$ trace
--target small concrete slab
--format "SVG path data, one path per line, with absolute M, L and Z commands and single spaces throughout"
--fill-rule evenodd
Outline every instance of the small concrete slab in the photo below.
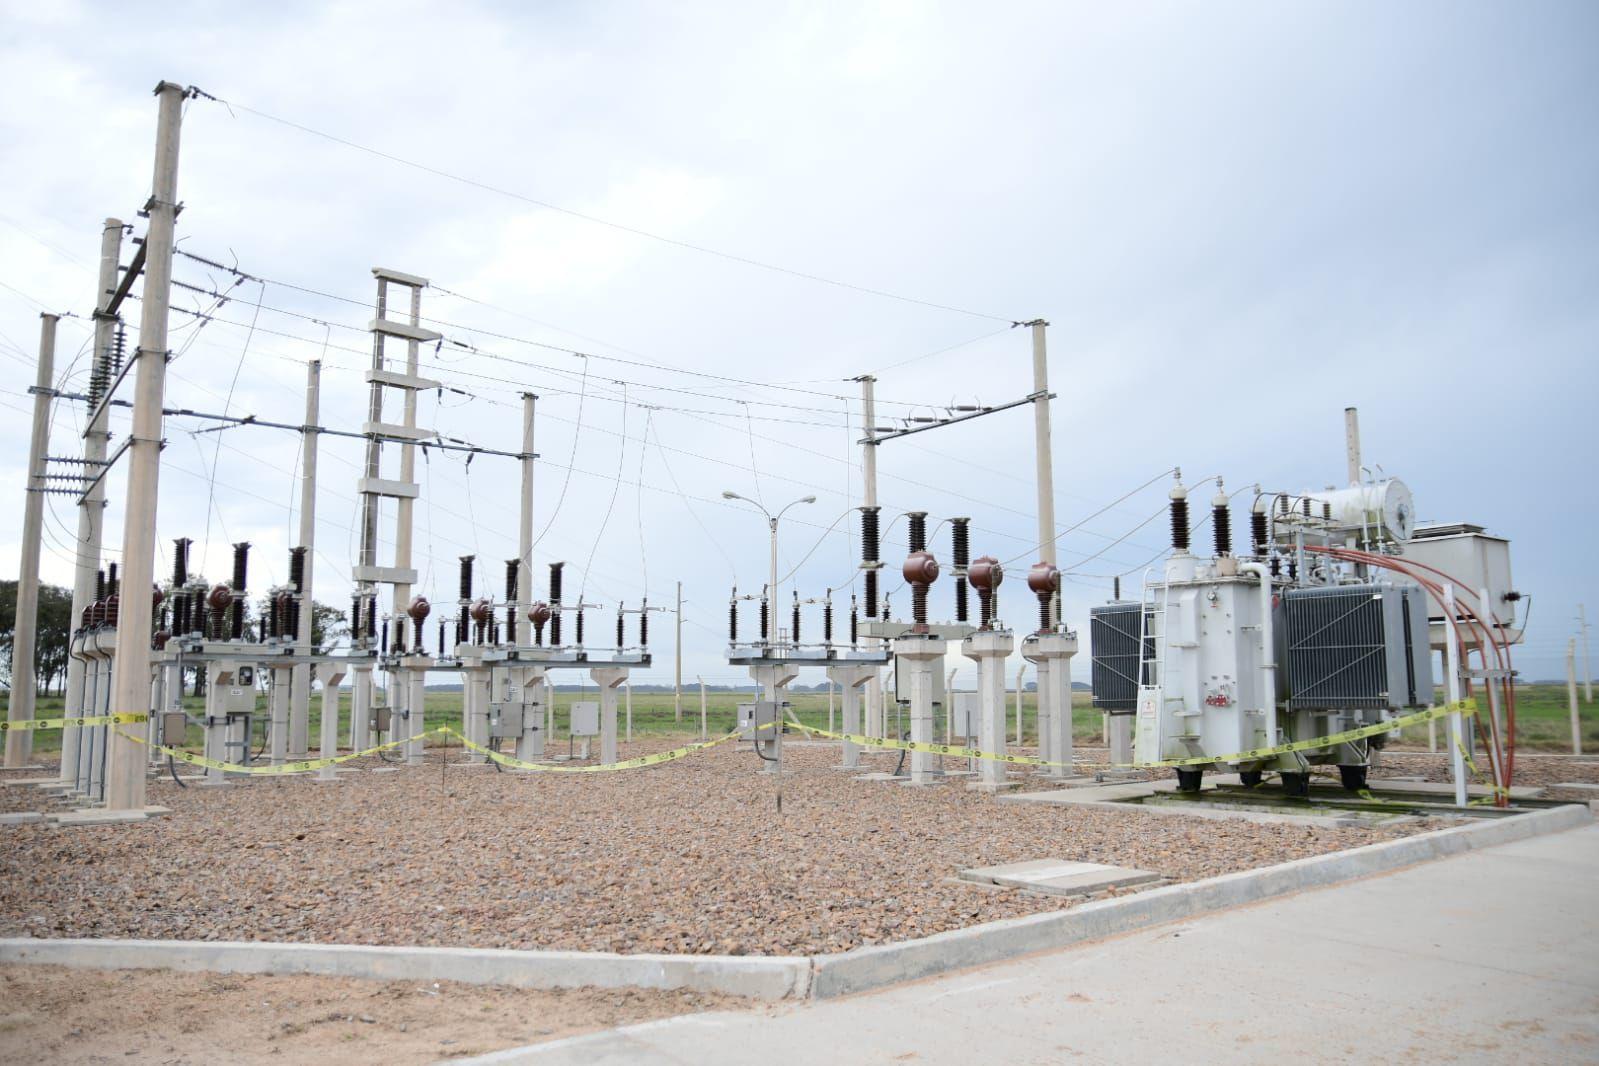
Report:
M 1141 884 L 1161 880 L 1162 875 L 1153 872 L 1091 863 L 1054 859 L 1046 859 L 959 871 L 959 879 L 1022 889 L 1052 895 L 1084 895 L 1110 888 Z
M 1392 779 L 1368 782 L 1368 789 L 1381 788 L 1386 791 L 1427 796 L 1454 796 L 1453 784 L 1445 782 L 1416 782 Z M 1507 791 L 1511 799 L 1541 797 L 1545 790 L 1542 786 L 1513 786 Z M 1492 786 L 1471 784 L 1467 790 L 1470 797 L 1492 796 Z
M 970 791 L 992 793 L 1011 790 L 1020 786 L 1021 782 L 1008 780 L 999 782 L 977 781 L 967 783 L 966 788 Z
M 101 809 L 84 809 L 84 810 L 61 813 L 53 816 L 51 820 L 54 825 L 65 828 L 72 827 L 124 824 L 145 821 L 147 816 L 141 811 L 109 811 Z
M 1599 784 L 1592 783 L 1570 782 L 1556 783 L 1548 787 L 1559 789 L 1567 789 L 1592 792 L 1599 792 Z
M 0 825 L 14 825 L 40 822 L 44 821 L 44 814 L 37 812 L 14 812 L 0 814 Z
M 0 781 L 0 787 L 14 787 L 33 786 L 42 787 L 60 785 L 60 777 L 46 777 L 44 778 L 20 778 Z M 36 767 L 33 769 L 42 769 L 42 767 Z
M 876 772 L 860 775 L 854 780 L 876 782 L 902 780 L 906 780 L 905 777 L 886 772 Z

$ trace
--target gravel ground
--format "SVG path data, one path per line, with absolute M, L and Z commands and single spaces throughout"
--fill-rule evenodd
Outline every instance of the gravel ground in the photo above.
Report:
M 946 881 L 962 868 L 1049 857 L 1102 862 L 1157 871 L 1172 880 L 1192 880 L 1389 839 L 1438 825 L 1335 829 L 998 803 L 954 784 L 921 789 L 857 780 L 836 770 L 837 746 L 787 744 L 781 797 L 748 750 L 729 745 L 663 767 L 606 775 L 521 774 L 443 765 L 436 751 L 429 766 L 345 775 L 337 786 L 302 778 L 268 779 L 222 791 L 152 783 L 148 801 L 173 808 L 169 816 L 136 825 L 71 829 L 7 826 L 0 868 L 0 935 L 186 938 L 740 954 L 832 952 L 1072 905 L 1056 898 L 984 890 Z M 39 803 L 30 790 L 3 789 L 8 804 Z M 623 748 L 628 755 L 672 746 L 660 739 Z M 870 768 L 887 769 L 894 755 L 866 755 Z
M 688 1012 L 749 1007 L 748 1000 L 678 991 L 584 989 L 548 992 L 480 987 L 447 982 L 383 982 L 311 976 L 269 976 L 87 970 L 0 965 L 0 1062 L 57 1064 L 128 1063 L 196 1064 L 337 1061 L 343 1066 L 395 1066 L 484 1053 Z

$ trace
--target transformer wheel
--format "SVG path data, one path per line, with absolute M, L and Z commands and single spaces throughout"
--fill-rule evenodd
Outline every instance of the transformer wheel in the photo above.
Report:
M 1280 775 L 1285 794 L 1298 798 L 1308 798 L 1310 778 L 1309 773 L 1301 772 L 1290 772 L 1284 771 Z
M 1263 777 L 1263 770 L 1252 770 L 1240 771 L 1239 775 L 1241 783 L 1246 787 L 1252 788 L 1257 787 L 1262 783 Z
M 1353 792 L 1360 792 L 1366 790 L 1369 766 L 1363 765 L 1340 765 L 1338 768 L 1340 773 L 1341 783 L 1346 790 Z
M 1196 793 L 1201 790 L 1202 776 L 1203 771 L 1199 769 L 1189 769 L 1177 768 L 1178 792 Z

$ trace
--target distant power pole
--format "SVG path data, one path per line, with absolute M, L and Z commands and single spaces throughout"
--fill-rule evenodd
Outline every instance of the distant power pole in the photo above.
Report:
M 1567 670 L 1568 704 L 1572 738 L 1572 755 L 1581 755 L 1581 734 L 1579 710 L 1577 700 L 1575 659 L 1576 655 L 1576 642 L 1574 637 L 1568 641 Z
M 1586 621 L 1585 610 L 1585 605 L 1578 604 L 1579 613 L 1580 631 L 1583 643 L 1583 653 L 1585 701 L 1591 704 L 1593 699 L 1591 661 L 1589 655 L 1589 640 L 1588 635 L 1589 625 Z
M 12 672 L 8 716 L 11 722 L 33 719 L 37 689 L 35 669 L 39 583 L 40 548 L 44 501 L 46 456 L 48 451 L 50 407 L 58 315 L 47 313 L 41 314 L 41 332 L 21 546 L 21 562 L 17 589 L 12 654 Z M 32 731 L 23 728 L 6 733 L 4 765 L 11 769 L 25 765 L 32 752 Z
M 674 701 L 675 722 L 680 724 L 682 720 L 682 621 L 682 581 L 677 581 L 676 586 Z

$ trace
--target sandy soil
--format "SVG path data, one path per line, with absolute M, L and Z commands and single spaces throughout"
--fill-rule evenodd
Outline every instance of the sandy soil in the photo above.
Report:
M 303 778 L 268 779 L 222 791 L 153 783 L 149 801 L 174 808 L 169 816 L 136 825 L 69 829 L 8 826 L 0 862 L 0 935 L 179 938 L 735 954 L 832 952 L 1073 905 L 1059 898 L 977 889 L 948 880 L 962 868 L 1050 857 L 1123 864 L 1187 881 L 1420 832 L 1420 826 L 1339 829 L 1149 816 L 1138 812 L 1005 805 L 953 783 L 922 789 L 856 779 L 832 769 L 837 746 L 789 744 L 779 814 L 776 783 L 749 751 L 731 745 L 656 768 L 605 775 L 518 774 L 440 764 L 347 776 L 334 786 Z M 886 769 L 893 756 L 867 756 L 866 761 Z
M 750 1001 L 695 993 L 589 989 L 551 992 L 486 988 L 454 983 L 379 982 L 327 977 L 193 974 L 167 971 L 110 971 L 0 965 L 0 1062 L 57 1064 L 150 1063 L 168 1064 L 338 1062 L 342 1065 L 428 1063 L 684 1013 L 750 1007 Z

